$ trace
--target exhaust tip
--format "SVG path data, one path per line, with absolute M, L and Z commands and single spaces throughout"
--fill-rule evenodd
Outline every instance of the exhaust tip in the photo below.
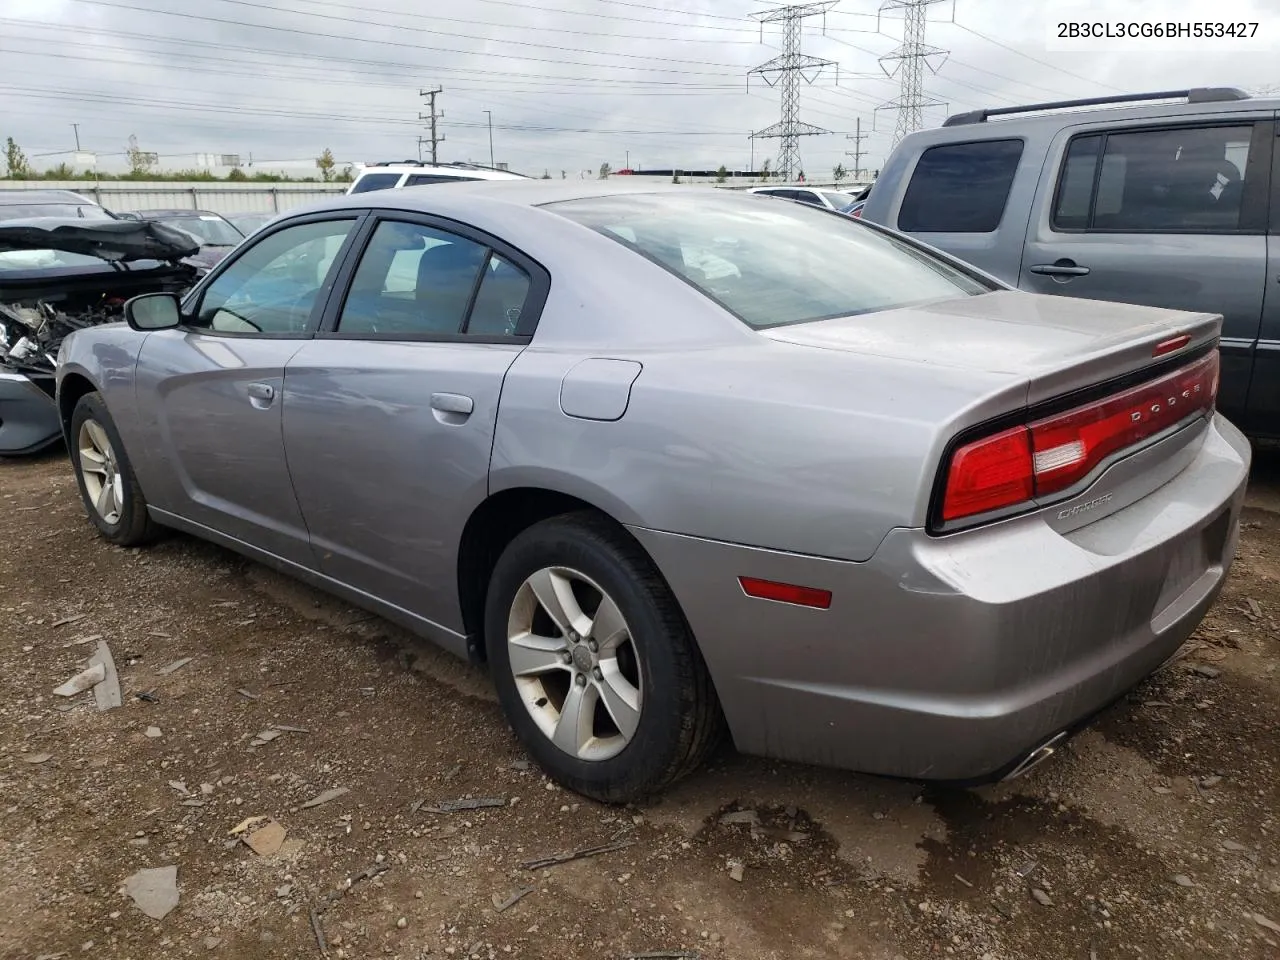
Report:
M 1022 776 L 1050 758 L 1067 737 L 1067 732 L 1063 730 L 1033 750 L 1004 777 L 1001 781 L 1010 781 Z

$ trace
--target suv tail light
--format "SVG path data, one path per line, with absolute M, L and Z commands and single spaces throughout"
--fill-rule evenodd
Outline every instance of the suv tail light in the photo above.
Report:
M 940 517 L 946 523 L 1017 506 L 1066 491 L 1082 481 L 1110 457 L 1214 406 L 1218 386 L 1219 356 L 1216 350 L 1195 362 L 1156 379 L 1064 412 L 1010 428 L 961 446 L 951 455 Z

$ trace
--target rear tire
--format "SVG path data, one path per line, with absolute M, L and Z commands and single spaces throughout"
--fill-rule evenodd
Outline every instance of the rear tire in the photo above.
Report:
M 116 545 L 127 547 L 140 545 L 154 539 L 160 529 L 149 517 L 146 503 L 121 439 L 100 393 L 93 391 L 80 398 L 73 411 L 69 433 L 70 455 L 81 497 L 89 517 L 103 538 Z
M 576 792 L 606 802 L 629 802 L 658 792 L 699 766 L 722 736 L 724 721 L 709 673 L 675 599 L 646 553 L 614 524 L 591 512 L 554 517 L 526 529 L 509 544 L 495 566 L 486 599 L 485 634 L 489 662 L 500 702 L 516 734 L 550 777 Z

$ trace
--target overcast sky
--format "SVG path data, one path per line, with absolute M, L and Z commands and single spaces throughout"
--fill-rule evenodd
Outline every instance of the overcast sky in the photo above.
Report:
M 544 8 L 513 0 L 0 0 L 0 137 L 13 136 L 38 167 L 71 160 L 76 122 L 82 148 L 100 153 L 102 169 L 119 169 L 130 134 L 169 168 L 191 167 L 197 153 L 236 153 L 271 167 L 315 157 L 328 146 L 340 163 L 418 156 L 420 88 L 443 86 L 440 159 L 489 161 L 486 109 L 492 111 L 495 159 L 525 173 L 576 176 L 605 162 L 620 167 L 747 167 L 753 155 L 748 133 L 779 120 L 778 92 L 747 71 L 779 53 L 782 33 L 775 23 L 761 29 L 749 15 L 769 6 L 738 0 L 553 0 Z M 1259 22 L 1265 44 L 1220 45 L 1190 54 L 1151 43 L 1117 51 L 1075 52 L 1049 49 L 1050 22 L 1086 10 L 1091 19 L 1137 19 L 1143 5 L 1123 0 L 943 0 L 930 6 L 927 42 L 951 52 L 933 59 L 925 89 L 944 104 L 925 113 L 930 126 L 950 112 L 1033 101 L 1192 86 L 1225 85 L 1280 91 L 1280 3 L 1275 0 L 1165 0 L 1149 8 L 1163 20 L 1222 18 L 1228 14 Z M 833 132 L 801 141 L 809 179 L 826 178 L 854 144 L 846 138 L 860 117 L 870 168 L 879 166 L 890 143 L 895 115 L 875 108 L 900 92 L 877 60 L 901 42 L 901 14 L 876 15 L 880 0 L 839 0 L 826 17 L 806 20 L 802 52 L 836 62 L 801 92 L 801 118 Z M 778 141 L 756 140 L 754 159 L 776 155 Z

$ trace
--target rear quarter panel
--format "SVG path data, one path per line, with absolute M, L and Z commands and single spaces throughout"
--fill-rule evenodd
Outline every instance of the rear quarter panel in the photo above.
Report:
M 672 351 L 635 351 L 613 356 L 642 364 L 623 417 L 614 421 L 590 420 L 564 415 L 559 400 L 563 376 L 582 359 L 610 353 L 527 349 L 511 366 L 502 395 L 491 468 L 491 492 L 520 487 L 543 487 L 579 497 L 625 524 L 727 542 L 854 561 L 867 560 L 891 528 L 923 525 L 938 459 L 959 418 L 972 423 L 1025 402 L 1025 380 L 1012 376 L 940 369 L 752 338 L 739 345 Z

